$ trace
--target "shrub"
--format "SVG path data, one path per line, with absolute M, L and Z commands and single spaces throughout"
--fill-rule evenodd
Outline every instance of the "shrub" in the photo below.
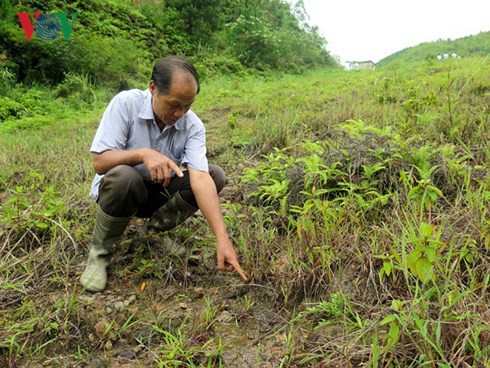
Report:
M 83 76 L 80 76 L 73 73 L 67 73 L 63 82 L 58 85 L 55 90 L 55 96 L 65 98 L 72 96 L 84 102 L 89 103 L 93 102 L 94 98 L 94 92 L 90 81 L 87 75 Z
M 25 110 L 20 103 L 8 97 L 0 97 L 0 121 L 3 121 L 7 119 L 12 117 L 16 118 L 20 116 Z
M 15 74 L 8 68 L 6 67 L 2 70 L 0 70 L 0 94 L 5 96 L 9 95 L 9 94 L 15 85 Z

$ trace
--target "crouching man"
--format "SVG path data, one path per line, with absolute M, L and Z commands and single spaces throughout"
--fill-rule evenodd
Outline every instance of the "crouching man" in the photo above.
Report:
M 107 267 L 110 261 L 114 243 L 118 241 L 133 216 L 148 218 L 142 231 L 146 233 L 165 232 L 182 223 L 199 208 L 216 236 L 217 246 L 217 266 L 220 271 L 235 271 L 246 281 L 246 276 L 240 266 L 237 255 L 227 233 L 221 211 L 218 196 L 226 181 L 225 173 L 217 166 L 208 164 L 205 145 L 206 141 L 203 123 L 190 108 L 200 90 L 199 78 L 194 66 L 183 58 L 173 56 L 162 59 L 154 65 L 148 89 L 123 91 L 113 98 L 103 115 L 91 147 L 96 175 L 92 184 L 91 195 L 97 202 L 95 222 L 86 269 L 81 276 L 80 282 L 88 290 L 94 292 L 105 290 L 107 282 Z

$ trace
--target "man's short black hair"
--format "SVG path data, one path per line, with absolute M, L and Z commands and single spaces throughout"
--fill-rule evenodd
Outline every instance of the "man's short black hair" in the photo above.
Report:
M 197 89 L 197 95 L 200 90 L 199 76 L 193 64 L 191 63 L 183 57 L 177 56 L 169 56 L 160 60 L 154 65 L 151 77 L 151 79 L 155 85 L 159 94 L 167 94 L 171 87 L 173 73 L 176 71 L 183 71 L 192 75 L 196 81 Z

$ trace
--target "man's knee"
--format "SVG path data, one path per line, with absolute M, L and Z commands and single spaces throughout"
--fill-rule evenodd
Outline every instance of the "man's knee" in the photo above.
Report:
M 113 168 L 106 173 L 103 178 L 101 182 L 100 188 L 99 192 L 110 192 L 114 195 L 121 195 L 125 196 L 126 193 L 132 192 L 139 189 L 144 186 L 142 177 L 137 170 L 130 166 L 124 165 L 120 165 Z
M 135 168 L 125 165 L 120 165 L 113 168 L 106 173 L 102 179 L 100 184 L 98 201 L 101 206 L 107 213 L 112 212 L 117 213 L 133 214 L 138 206 L 146 200 L 147 193 L 142 176 Z
M 225 172 L 219 166 L 210 164 L 209 167 L 209 171 L 210 175 L 215 183 L 217 190 L 218 194 L 223 189 L 227 182 L 227 178 Z

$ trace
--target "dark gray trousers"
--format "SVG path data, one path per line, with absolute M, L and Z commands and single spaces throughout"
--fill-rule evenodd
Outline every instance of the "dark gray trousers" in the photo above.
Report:
M 192 206 L 198 207 L 190 185 L 189 172 L 185 170 L 182 179 L 175 175 L 171 180 L 169 185 L 165 187 L 161 184 L 154 183 L 144 180 L 142 176 L 137 170 L 130 166 L 125 165 L 121 165 L 113 168 L 106 173 L 101 181 L 99 189 L 99 196 L 97 201 L 102 210 L 107 214 L 114 217 L 125 217 L 134 215 L 145 218 L 150 217 L 157 210 L 166 203 L 169 198 L 177 191 L 186 202 Z M 224 172 L 219 166 L 213 165 L 209 165 L 209 172 L 215 184 L 218 193 L 222 190 L 227 180 Z

